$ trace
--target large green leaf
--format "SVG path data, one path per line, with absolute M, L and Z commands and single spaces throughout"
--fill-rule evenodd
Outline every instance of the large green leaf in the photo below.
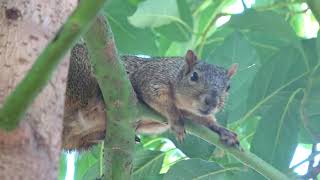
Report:
M 285 20 L 283 17 L 273 12 L 266 11 L 264 12 L 257 12 L 253 10 L 249 10 L 242 14 L 232 16 L 228 24 L 228 27 L 231 27 L 244 33 L 246 37 L 250 42 L 250 43 L 256 47 L 257 51 L 261 58 L 261 62 L 265 62 L 269 57 L 276 53 L 279 48 L 289 45 L 295 46 L 298 50 L 301 50 L 301 45 L 299 39 L 289 24 Z
M 318 56 L 319 51 L 317 49 L 317 39 L 313 38 L 314 39 L 303 39 L 301 42 L 305 55 L 308 60 L 309 67 L 315 67 L 319 62 L 319 54 Z
M 288 168 L 296 148 L 298 141 L 298 133 L 300 125 L 300 121 L 299 110 L 300 102 L 298 97 L 302 95 L 302 89 L 298 89 L 298 90 L 292 93 L 284 92 L 280 93 L 273 98 L 266 104 L 264 105 L 263 110 L 264 112 L 261 113 L 262 118 L 256 130 L 252 144 L 251 151 L 271 164 L 280 170 L 287 170 Z
M 260 116 L 261 119 L 253 139 L 251 151 L 281 170 L 286 170 L 289 166 L 292 157 L 297 143 L 297 132 L 299 131 L 300 123 L 300 119 L 299 110 L 302 93 L 303 83 L 302 78 L 307 70 L 306 64 L 303 60 L 299 51 L 292 47 L 281 48 L 281 50 L 273 56 L 262 66 L 256 76 L 250 91 L 249 90 L 250 96 L 247 103 L 248 103 L 249 111 L 243 119 L 245 119 L 253 115 Z
M 96 166 L 96 164 L 100 164 L 99 163 L 98 159 L 94 157 L 90 151 L 86 151 L 88 152 L 83 152 L 80 154 L 76 155 L 76 158 L 74 163 L 75 165 L 75 170 L 74 179 L 83 179 L 83 177 L 92 166 Z M 100 176 L 99 175 L 98 173 L 96 177 Z
M 281 91 L 289 91 L 294 92 L 297 88 L 301 88 L 305 85 L 301 82 L 307 71 L 307 66 L 301 55 L 299 51 L 292 47 L 288 46 L 280 49 L 278 53 L 277 53 L 266 61 L 260 69 L 255 78 L 249 91 L 250 95 L 247 102 L 248 107 L 251 112 L 247 113 L 245 118 L 252 113 L 260 108 L 266 101 L 270 99 L 276 95 Z
M 100 167 L 99 163 L 96 163 L 93 165 L 89 168 L 88 168 L 82 177 L 82 180 L 96 180 L 98 177 L 99 179 Z
M 268 34 L 273 34 L 275 39 L 280 38 L 279 40 L 288 43 L 298 43 L 298 39 L 295 33 L 288 23 L 286 22 L 284 18 L 280 16 L 275 13 L 267 11 L 262 12 L 258 12 L 250 9 L 246 11 L 242 14 L 232 16 L 230 20 L 229 25 L 230 26 L 243 31 L 250 32 L 262 31 Z
M 186 1 L 187 0 L 176 0 L 178 8 L 179 16 L 178 18 L 173 19 L 173 20 L 170 24 L 166 25 L 164 25 L 155 29 L 155 30 L 168 39 L 172 41 L 186 41 L 190 39 L 191 38 L 191 34 L 193 30 L 193 19 L 188 5 Z
M 319 109 L 320 105 L 320 65 L 318 65 L 311 74 L 308 81 L 306 90 L 305 91 L 305 95 L 303 100 L 302 109 L 302 114 L 303 128 L 302 135 L 304 135 L 303 140 L 307 142 L 308 143 L 316 143 L 320 141 L 320 113 Z
M 152 177 L 156 177 L 159 175 L 162 165 L 165 154 L 166 153 L 159 151 L 155 151 L 145 150 L 139 149 L 135 154 L 133 172 L 133 179 L 139 180 L 144 179 L 149 179 Z
M 199 159 L 191 159 L 187 160 L 184 160 L 180 161 L 170 168 L 170 170 L 165 174 L 164 179 L 165 180 L 190 180 L 194 179 L 201 180 L 208 180 L 213 179 L 217 180 L 221 179 L 222 180 L 226 179 L 227 175 L 227 172 L 232 172 L 237 171 L 240 169 L 238 167 L 222 168 L 215 163 L 214 162 L 206 161 Z
M 132 26 L 128 21 L 128 16 L 132 15 L 136 11 L 136 6 L 126 0 L 111 0 L 106 3 L 106 7 L 104 8 L 104 12 L 106 13 L 114 35 L 117 47 L 120 53 L 125 54 L 136 54 L 155 55 L 159 55 L 155 40 L 155 37 L 150 28 L 143 29 Z
M 164 0 L 160 1 L 156 0 L 147 0 L 140 3 L 137 10 L 136 11 L 132 16 L 128 17 L 129 22 L 136 27 L 142 28 L 151 27 L 157 27 L 171 23 L 174 19 L 178 19 L 179 17 L 178 7 L 176 1 L 177 0 Z

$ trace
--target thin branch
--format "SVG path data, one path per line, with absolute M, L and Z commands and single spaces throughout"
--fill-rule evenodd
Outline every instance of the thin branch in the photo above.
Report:
M 244 10 L 247 10 L 248 8 L 245 2 L 243 1 L 245 0 L 241 0 L 241 2 L 243 6 Z
M 103 179 L 131 179 L 132 168 L 133 164 L 134 142 L 135 133 L 133 126 L 137 112 L 135 106 L 137 101 L 132 90 L 131 84 L 127 77 L 126 73 L 119 59 L 112 31 L 104 16 L 99 16 L 84 36 L 85 41 L 89 52 L 92 68 L 103 95 L 104 101 L 106 104 L 107 121 L 105 141 L 104 146 L 104 155 L 105 169 Z
M 47 83 L 62 58 L 68 50 L 78 38 L 87 28 L 103 5 L 106 0 L 82 0 L 77 8 L 69 18 L 57 34 L 55 38 L 51 41 L 38 58 L 23 80 L 19 83 L 15 89 L 6 99 L 0 111 L 0 127 L 6 130 L 11 130 L 17 127 L 22 117 L 25 113 L 27 109 Z

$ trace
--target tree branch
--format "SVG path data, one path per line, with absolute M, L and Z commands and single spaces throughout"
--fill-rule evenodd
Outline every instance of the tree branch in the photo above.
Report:
M 127 77 L 126 72 L 119 59 L 113 36 L 111 29 L 106 20 L 103 16 L 99 16 L 84 36 L 89 53 L 92 67 L 97 80 L 103 95 L 106 106 L 107 121 L 105 141 L 104 145 L 105 165 L 104 179 L 131 179 L 132 166 L 133 162 L 134 142 L 135 133 L 133 126 L 137 112 L 135 106 L 137 101 L 132 90 L 131 84 Z
M 11 130 L 17 127 L 21 118 L 39 93 L 42 90 L 49 80 L 55 69 L 64 55 L 78 38 L 87 28 L 103 5 L 106 0 L 82 0 L 78 7 L 68 19 L 66 23 L 62 27 L 55 37 L 48 45 L 38 58 L 26 76 L 6 99 L 0 111 L 0 128 L 7 130 Z

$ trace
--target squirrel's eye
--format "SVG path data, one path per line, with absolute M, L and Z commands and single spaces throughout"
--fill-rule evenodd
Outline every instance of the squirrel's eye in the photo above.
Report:
M 230 85 L 228 85 L 226 89 L 227 93 L 229 91 L 230 87 Z
M 197 72 L 193 72 L 191 77 L 190 78 L 191 81 L 197 81 L 198 79 L 198 73 Z

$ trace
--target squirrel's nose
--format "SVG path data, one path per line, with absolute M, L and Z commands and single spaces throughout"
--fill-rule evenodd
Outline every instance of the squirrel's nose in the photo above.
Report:
M 209 106 L 213 106 L 213 107 L 217 106 L 218 102 L 218 100 L 216 96 L 208 95 L 207 95 L 204 100 L 205 104 Z

